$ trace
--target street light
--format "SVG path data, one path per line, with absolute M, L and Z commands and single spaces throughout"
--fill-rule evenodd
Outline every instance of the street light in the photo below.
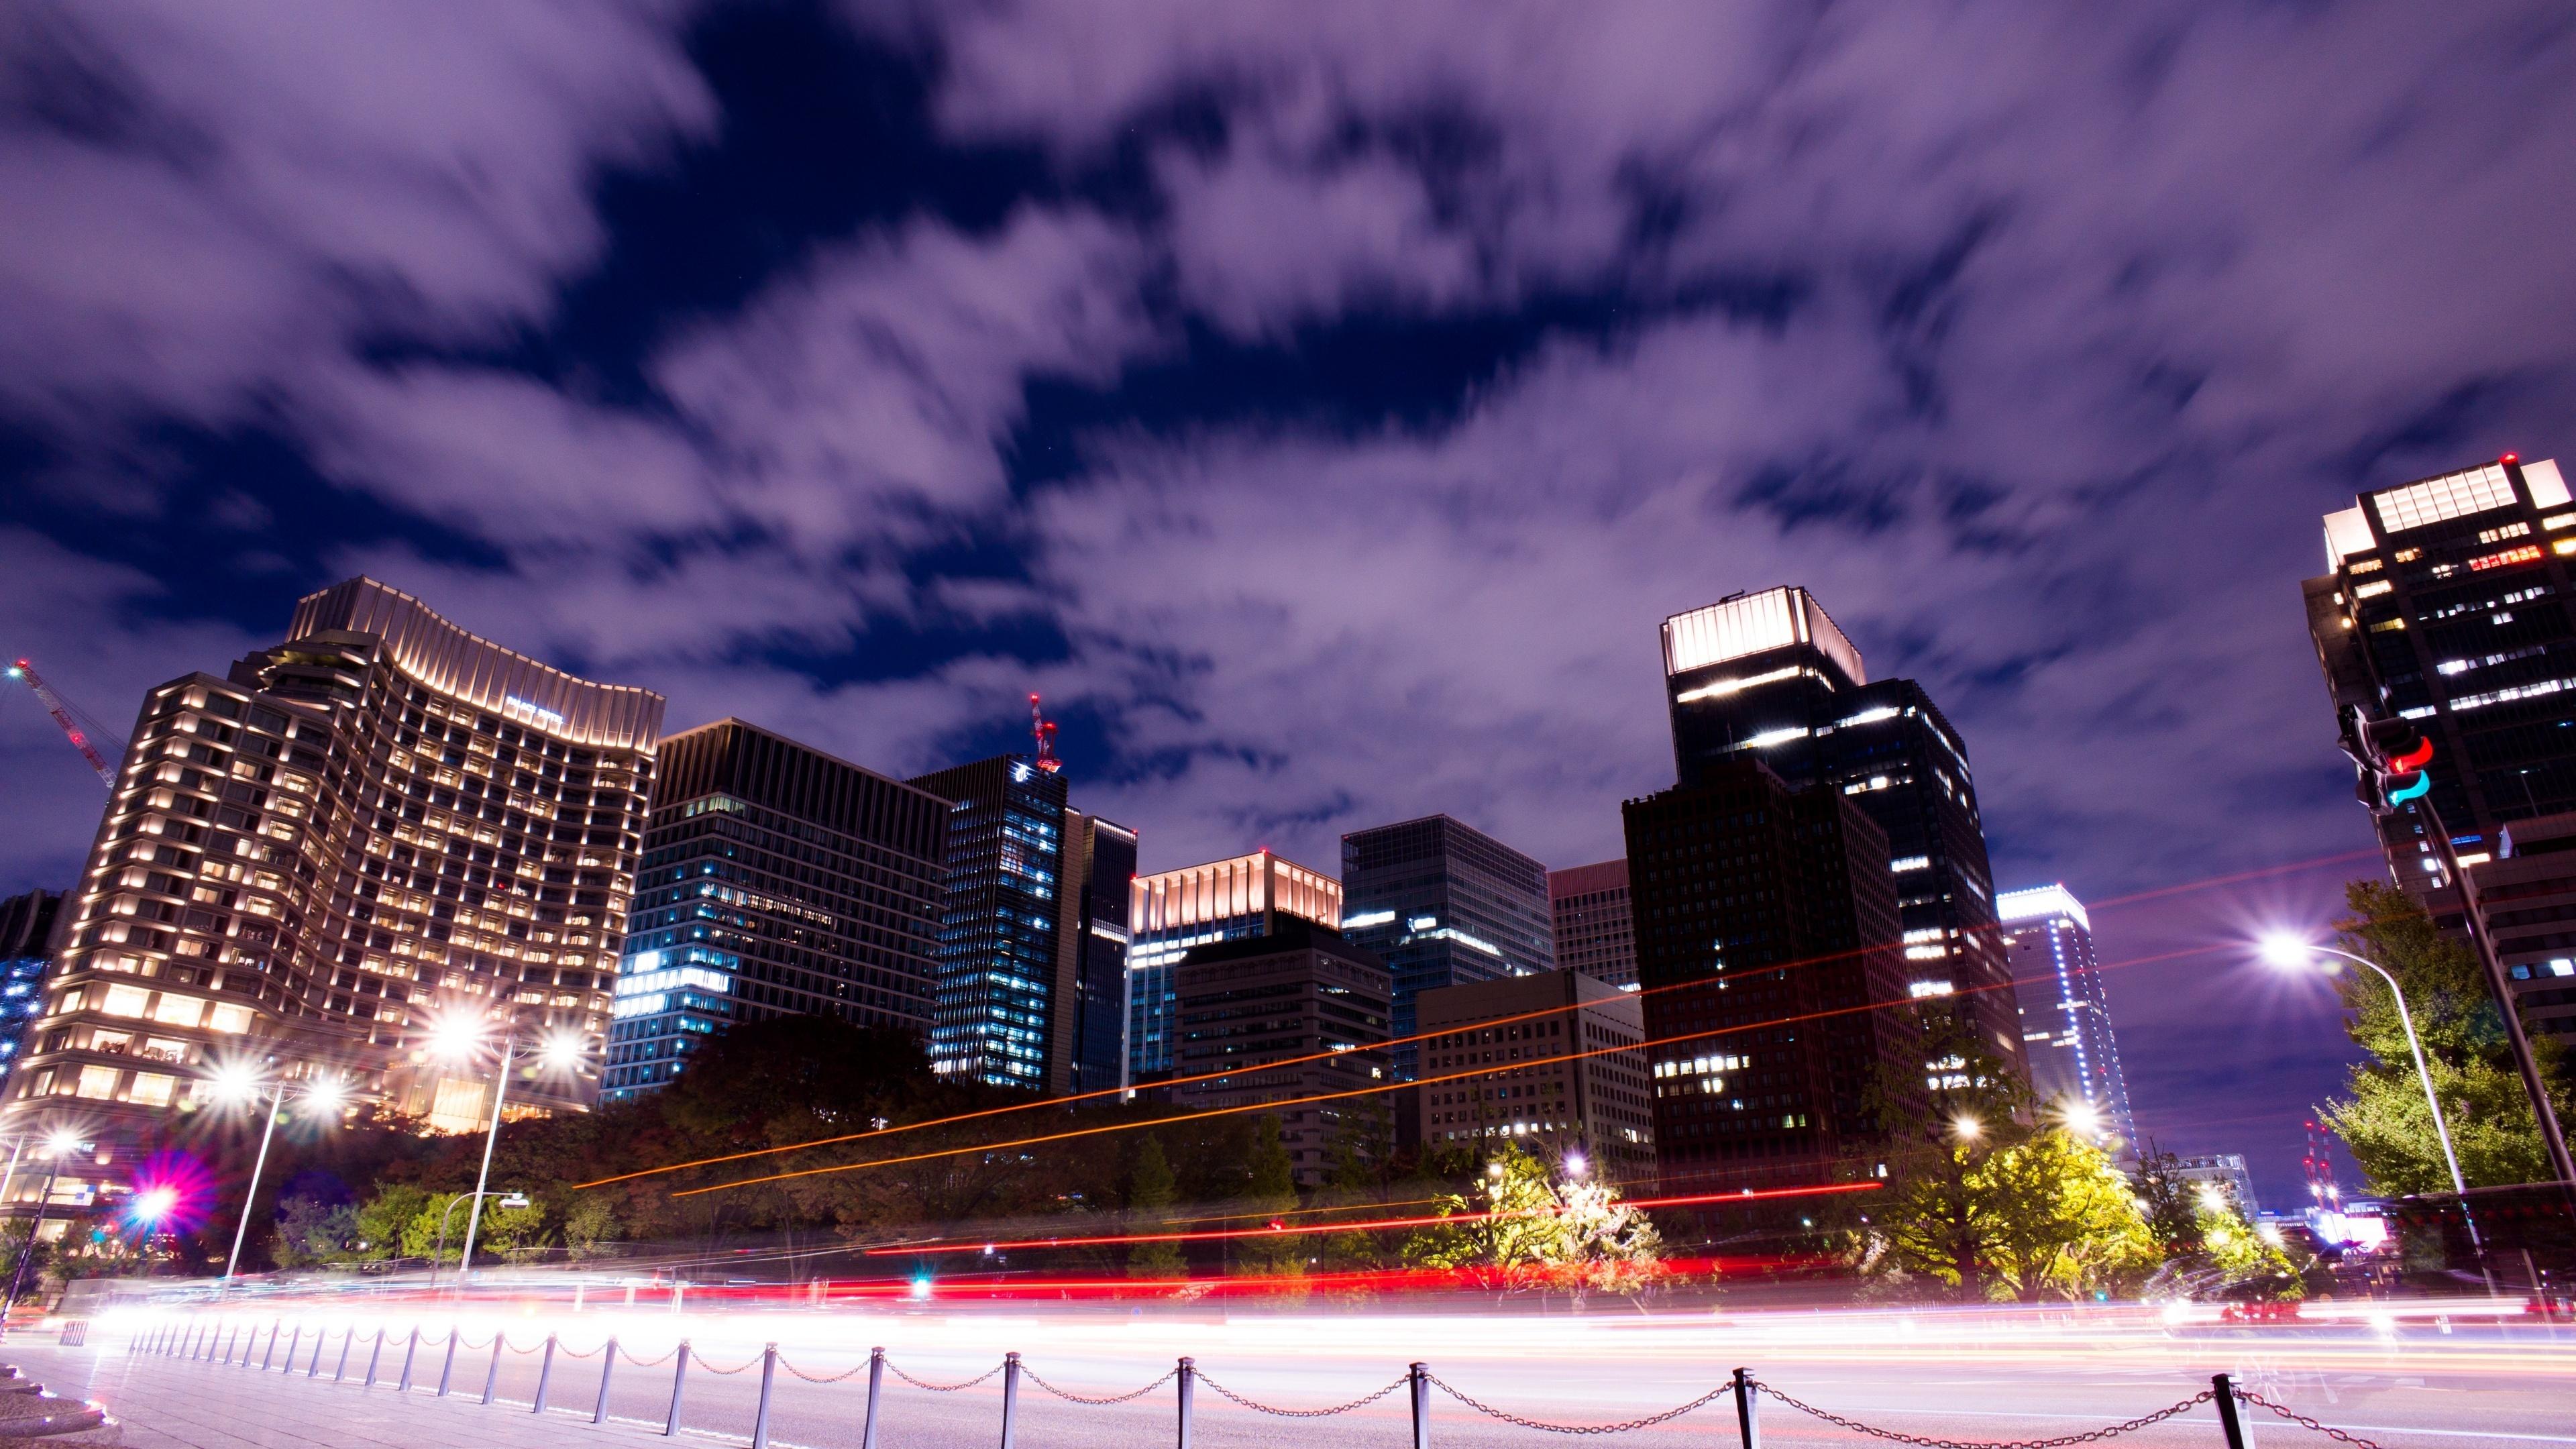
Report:
M 1972 1116 L 1962 1115 L 1953 1120 L 1953 1129 L 1962 1142 L 1972 1142 L 1978 1139 L 1982 1131 L 1982 1125 L 1978 1119 Z
M 561 1028 L 522 1048 L 515 1040 L 515 1025 L 503 1033 L 494 1077 L 492 1111 L 460 1260 L 459 1283 L 467 1282 L 484 1198 L 488 1195 L 488 1179 L 511 1068 L 515 1062 L 534 1060 L 536 1070 L 563 1072 L 579 1067 L 587 1046 L 581 1035 Z M 468 1060 L 479 1052 L 485 1040 L 483 1024 L 471 1016 L 453 1012 L 432 1025 L 428 1049 L 433 1055 L 453 1061 Z
M 500 1196 L 499 1208 L 516 1209 L 529 1206 L 530 1201 L 523 1192 L 513 1190 L 505 1195 L 478 1191 L 454 1194 L 447 1202 L 442 1212 L 437 1246 L 433 1255 L 429 1286 L 435 1288 L 440 1267 L 443 1262 L 444 1246 L 453 1210 L 456 1204 L 470 1198 L 479 1198 L 485 1196 Z
M 2259 946 L 2264 957 L 2274 965 L 2287 969 L 2311 969 L 2318 966 L 2318 956 L 2334 957 L 2366 967 L 2384 980 L 2391 990 L 2456 1194 L 2462 1194 L 2464 1212 L 2466 1189 L 2432 1079 L 2403 994 L 2395 977 L 2381 966 L 2361 955 L 2309 942 L 2292 935 L 2277 935 L 2266 938 Z
M 28 1266 L 33 1257 L 41 1224 L 45 1216 L 62 1159 L 73 1153 L 91 1149 L 95 1144 L 80 1140 L 77 1134 L 65 1128 L 55 1128 L 45 1138 L 42 1151 L 48 1162 L 48 1169 L 22 1250 L 14 1267 L 5 1297 L 0 1297 L 0 1329 L 5 1329 L 7 1316 L 22 1292 Z
M 228 1289 L 237 1275 L 237 1266 L 277 1121 L 283 1113 L 283 1100 L 289 1086 L 300 1085 L 305 1105 L 325 1115 L 338 1111 L 345 1101 L 348 1087 L 336 1078 L 309 1079 L 297 1084 L 281 1079 L 266 1083 L 250 1063 L 236 1062 L 219 1067 L 212 1079 L 217 1100 L 231 1106 L 256 1101 L 264 1087 L 269 1095 L 266 1119 L 250 1183 L 244 1198 L 225 1272 L 219 1281 L 218 1289 Z

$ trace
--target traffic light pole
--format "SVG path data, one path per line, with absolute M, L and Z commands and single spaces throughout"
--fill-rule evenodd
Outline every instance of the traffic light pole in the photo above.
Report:
M 2546 1083 L 2540 1073 L 2505 970 L 2480 913 L 2475 883 L 2460 863 L 2447 831 L 2428 797 L 2416 802 L 2437 848 L 2442 867 L 2460 893 L 2465 924 L 2498 1004 L 2512 1053 L 2534 1111 L 2553 1178 L 2560 1186 L 2576 1188 L 2576 1167 Z

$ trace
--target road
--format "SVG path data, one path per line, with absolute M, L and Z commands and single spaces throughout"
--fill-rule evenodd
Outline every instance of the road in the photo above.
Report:
M 858 1449 L 869 1346 L 883 1344 L 895 1369 L 932 1384 L 974 1379 L 1014 1348 L 1025 1363 L 1016 1420 L 1019 1449 L 1144 1449 L 1172 1441 L 1176 1406 L 1171 1383 L 1114 1407 L 1072 1404 L 1044 1386 L 1096 1398 L 1143 1387 L 1190 1354 L 1200 1373 L 1193 1449 L 1408 1445 L 1411 1417 L 1404 1390 L 1322 1420 L 1275 1418 L 1228 1401 L 1217 1388 L 1284 1409 L 1326 1407 L 1390 1385 L 1417 1359 L 1443 1382 L 1504 1412 L 1564 1424 L 1599 1424 L 1658 1414 L 1714 1389 L 1740 1364 L 1778 1392 L 1873 1426 L 1941 1439 L 2030 1440 L 2081 1432 L 2149 1414 L 2204 1390 L 2221 1370 L 2271 1399 L 2391 1449 L 2576 1445 L 2576 1326 L 2494 1322 L 2471 1307 L 2449 1317 L 2387 1321 L 2356 1305 L 2342 1322 L 2252 1326 L 2172 1321 L 2150 1310 L 1726 1312 L 1439 1311 L 1320 1305 L 1302 1310 L 917 1305 L 768 1311 L 571 1311 L 559 1303 L 347 1303 L 275 1300 L 234 1312 L 131 1311 L 93 1323 L 84 1349 L 21 1337 L 0 1353 L 59 1391 L 97 1398 L 125 1421 L 127 1444 L 212 1449 L 464 1445 L 616 1448 L 660 1438 L 682 1337 L 693 1354 L 682 1407 L 684 1435 L 742 1443 L 754 1424 L 764 1344 L 780 1344 L 770 1436 L 779 1449 Z M 1001 1376 L 946 1394 L 888 1376 L 880 1414 L 883 1449 L 991 1449 L 1000 1441 Z M 1440 1446 L 1534 1446 L 1560 1438 L 1486 1417 L 1435 1388 L 1429 1438 Z M 1666 1424 L 1615 1436 L 1642 1449 L 1736 1445 L 1732 1400 L 1724 1397 Z M 259 1341 L 270 1370 L 233 1365 L 128 1352 L 132 1335 L 177 1332 L 186 1343 Z M 1866 1441 L 1765 1396 L 1762 1438 L 1779 1446 Z M 2125 1437 L 2141 1447 L 2220 1444 L 2216 1408 L 2203 1402 Z M 590 1426 L 604 1342 L 613 1333 L 626 1356 L 609 1380 L 610 1424 Z M 2252 1409 L 2262 1449 L 2330 1440 Z M 529 1413 L 547 1335 L 558 1337 L 546 1417 Z M 447 1399 L 435 1396 L 451 1324 L 463 1335 Z M 413 1327 L 423 1330 L 408 1397 L 393 1387 Z M 480 1405 L 496 1331 L 507 1333 L 491 1408 Z M 379 1329 L 387 1334 L 374 1388 L 360 1387 Z

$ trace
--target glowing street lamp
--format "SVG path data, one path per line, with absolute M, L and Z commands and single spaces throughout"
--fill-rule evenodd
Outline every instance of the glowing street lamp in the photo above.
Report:
M 1963 1142 L 1974 1142 L 1982 1135 L 1982 1124 L 1978 1119 L 1972 1116 L 1963 1115 L 1953 1120 L 1953 1129 L 1956 1136 Z
M 2335 971 L 2340 968 L 2318 957 L 2336 958 L 2363 966 L 2379 976 L 2390 988 L 2426 1099 L 2431 1117 L 2456 1192 L 2465 1196 L 2466 1189 L 2425 1058 L 2406 1003 L 2396 978 L 2381 966 L 2361 955 L 2311 943 L 2294 935 L 2276 934 L 2261 941 L 2259 950 L 2266 961 L 2282 969 Z
M 57 1127 L 48 1132 L 41 1149 L 48 1162 L 48 1170 L 27 1235 L 4 1297 L 0 1297 L 0 1324 L 4 1322 L 23 1290 L 27 1268 L 34 1255 L 38 1234 L 50 1203 L 52 1190 L 63 1159 L 76 1153 L 90 1150 L 95 1144 L 83 1140 L 68 1128 Z
M 524 1047 L 515 1041 L 515 1026 L 505 1031 L 500 1042 L 494 1079 L 492 1111 L 460 1256 L 459 1284 L 470 1278 L 471 1261 L 485 1198 L 489 1196 L 488 1181 L 511 1068 L 517 1062 L 534 1062 L 533 1069 L 562 1074 L 578 1069 L 586 1056 L 586 1042 L 579 1034 L 558 1028 Z M 432 1054 L 453 1062 L 467 1062 L 480 1053 L 486 1041 L 484 1024 L 469 1015 L 452 1013 L 431 1026 L 429 1049 Z
M 281 1078 L 273 1082 L 262 1079 L 253 1063 L 236 1061 L 219 1067 L 212 1077 L 215 1099 L 228 1105 L 247 1105 L 257 1101 L 264 1089 L 268 1097 L 266 1119 L 249 1186 L 245 1195 L 227 1265 L 217 1287 L 228 1288 L 237 1275 L 237 1265 L 273 1136 L 289 1085 L 300 1085 L 304 1103 L 319 1115 L 336 1115 L 347 1099 L 347 1085 L 336 1078 L 316 1078 L 293 1084 Z
M 2060 1114 L 2066 1127 L 2079 1136 L 2099 1142 L 2105 1131 L 2101 1114 L 2092 1103 L 2081 1101 L 2069 1101 L 2062 1106 Z

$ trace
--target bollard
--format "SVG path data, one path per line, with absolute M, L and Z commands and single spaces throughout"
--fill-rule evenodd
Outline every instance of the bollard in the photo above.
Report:
M 416 1324 L 410 1333 L 406 1349 L 397 1391 L 408 1393 L 411 1389 L 413 1368 L 421 1330 Z
M 301 1340 L 301 1325 L 300 1322 L 290 1342 L 289 1349 L 280 1368 L 280 1372 L 292 1374 L 293 1360 L 300 1346 Z M 274 1336 L 272 1335 L 272 1349 Z
M 341 1352 L 335 1366 L 334 1383 L 344 1382 L 347 1362 L 353 1348 L 355 1332 L 354 1323 L 345 1328 Z
M 375 1334 L 362 1388 L 371 1388 L 376 1379 L 377 1372 L 384 1340 L 384 1327 L 380 1324 Z
M 231 1365 L 231 1355 L 239 1334 L 238 1325 L 229 1325 L 230 1330 L 225 1336 L 221 1361 L 226 1366 Z
M 618 1352 L 617 1340 L 612 1336 L 606 1342 L 603 1355 L 603 1367 L 592 1420 L 594 1424 L 604 1423 L 607 1416 L 611 1378 Z
M 531 1410 L 533 1414 L 542 1415 L 546 1410 L 551 1368 L 557 1345 L 557 1335 L 550 1333 L 546 1339 L 541 1360 L 540 1373 Z
M 327 1338 L 327 1330 L 317 1330 L 316 1342 L 307 1371 L 307 1379 L 318 1378 L 319 1363 Z
M 2220 1373 L 2213 1376 L 2214 1400 L 2228 1449 L 2250 1449 L 2250 1436 L 2229 1374 Z
M 675 1351 L 675 1370 L 664 1436 L 673 1437 L 678 1431 L 682 1410 L 685 1376 L 690 1356 L 689 1341 L 682 1340 Z
M 487 1376 L 480 1402 L 486 1406 L 494 1401 L 497 1384 L 497 1375 L 506 1346 L 506 1332 L 496 1329 L 492 1358 L 487 1369 Z
M 770 1413 L 775 1370 L 778 1362 L 778 1351 L 776 1343 L 772 1342 L 765 1345 L 762 1357 L 761 1377 L 758 1402 L 751 1439 L 751 1449 L 768 1449 Z
M 1177 1380 L 1177 1428 L 1176 1449 L 1190 1449 L 1192 1434 L 1193 1398 L 1195 1373 L 1194 1358 L 1183 1356 L 1178 1359 Z
M 1429 1401 L 1429 1378 L 1426 1365 L 1418 1361 L 1409 1366 L 1408 1381 L 1414 1449 L 1429 1449 L 1428 1415 Z
M 1016 1352 L 1006 1352 L 1003 1383 L 1002 1423 L 1000 1449 L 1013 1449 L 1018 1388 L 1021 1370 L 1020 1355 Z
M 267 1371 L 272 1365 L 274 1354 L 276 1336 L 282 1327 L 281 1323 L 273 1321 L 270 1335 L 267 1344 L 257 1365 L 259 1371 Z M 249 1362 L 246 1355 L 245 1363 Z
M 1743 1449 L 1759 1449 L 1759 1430 L 1757 1408 L 1758 1388 L 1746 1368 L 1738 1367 L 1733 1375 L 1739 1431 Z
M 439 1381 L 435 1396 L 448 1396 L 461 1330 L 453 1323 L 446 1341 L 445 1353 Z
M 872 1348 L 869 1365 L 868 1388 L 861 1449 L 877 1449 L 877 1436 L 883 1372 L 885 1365 L 885 1350 L 880 1346 Z

